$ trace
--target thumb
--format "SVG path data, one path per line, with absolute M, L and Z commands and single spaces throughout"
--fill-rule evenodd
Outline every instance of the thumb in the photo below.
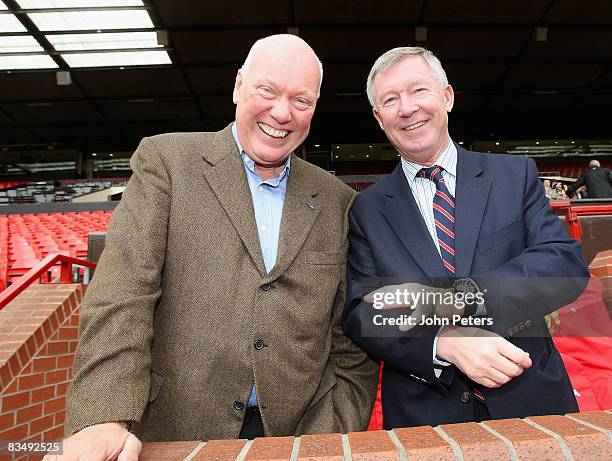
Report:
M 530 355 L 526 352 L 525 351 L 523 359 L 522 359 L 520 364 L 524 369 L 529 368 L 532 366 L 532 362 L 530 358 Z
M 142 450 L 142 444 L 140 440 L 134 435 L 130 433 L 126 439 L 124 443 L 123 448 L 118 457 L 116 461 L 138 461 L 140 455 Z

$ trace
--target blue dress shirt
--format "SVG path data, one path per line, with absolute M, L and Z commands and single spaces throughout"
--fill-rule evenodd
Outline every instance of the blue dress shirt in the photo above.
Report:
M 282 214 L 290 169 L 291 159 L 289 155 L 279 177 L 263 181 L 255 171 L 255 163 L 242 149 L 237 133 L 236 122 L 232 126 L 232 133 L 243 162 L 251 194 L 261 249 L 266 271 L 269 273 L 275 265 L 277 254 Z M 257 399 L 255 383 L 252 388 L 248 402 L 248 406 L 257 406 Z

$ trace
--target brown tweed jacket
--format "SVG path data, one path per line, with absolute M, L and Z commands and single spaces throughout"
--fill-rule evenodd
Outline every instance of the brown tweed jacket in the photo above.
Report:
M 229 126 L 221 132 L 172 134 L 144 138 L 131 160 L 133 175 L 111 220 L 106 247 L 81 308 L 80 338 L 73 379 L 67 396 L 67 435 L 98 422 L 133 421 L 132 430 L 143 440 L 202 440 L 238 437 L 248 397 L 255 382 L 266 436 L 363 430 L 367 426 L 376 391 L 378 367 L 341 332 L 341 319 L 345 298 L 348 213 L 355 193 L 338 179 L 293 155 L 283 213 L 276 266 L 266 274 L 260 249 L 253 208 L 245 172 Z

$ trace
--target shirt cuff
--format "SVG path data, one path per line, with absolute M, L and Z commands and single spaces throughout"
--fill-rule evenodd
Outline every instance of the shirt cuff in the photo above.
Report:
M 440 359 L 436 358 L 437 352 L 437 342 L 442 330 L 445 326 L 441 326 L 438 331 L 434 339 L 433 343 L 432 360 L 434 367 L 434 373 L 436 376 L 436 378 L 439 378 L 443 368 L 452 364 L 448 362 Z

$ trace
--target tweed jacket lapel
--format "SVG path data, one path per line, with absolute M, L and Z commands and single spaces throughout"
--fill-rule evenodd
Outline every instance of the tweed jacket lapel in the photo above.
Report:
M 257 230 L 252 199 L 244 166 L 231 131 L 231 124 L 223 130 L 217 133 L 212 143 L 204 148 L 203 159 L 213 166 L 205 169 L 204 175 L 217 198 L 231 221 L 250 256 L 262 277 L 266 275 L 266 273 Z
M 284 205 L 281 225 L 276 263 L 269 276 L 272 280 L 284 273 L 291 264 L 303 246 L 306 239 L 321 210 L 318 192 L 315 186 L 311 184 L 305 171 L 305 161 L 293 155 L 291 161 L 291 165 Z

